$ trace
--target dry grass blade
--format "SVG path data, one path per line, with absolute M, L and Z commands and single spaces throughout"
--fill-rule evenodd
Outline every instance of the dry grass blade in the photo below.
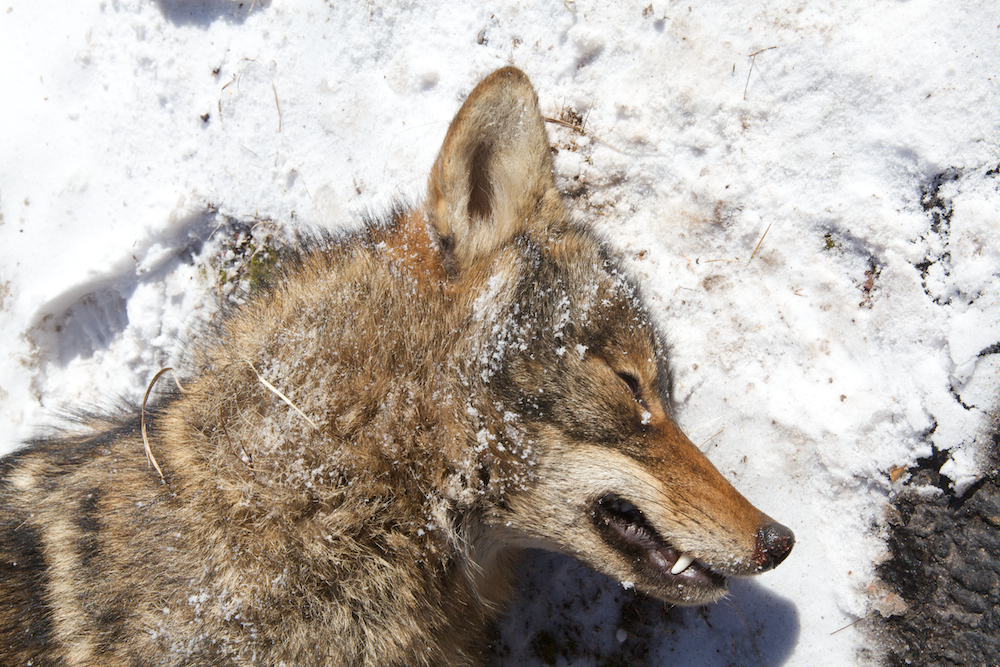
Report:
M 585 129 L 584 123 L 576 124 L 561 119 L 543 116 L 544 121 L 559 125 L 568 128 L 581 135 L 588 136 L 598 141 L 614 151 L 623 154 L 628 155 L 599 136 Z M 589 119 L 589 111 L 588 116 Z
M 580 126 L 563 120 L 546 116 L 544 119 L 547 122 L 553 123 L 573 130 L 582 133 L 583 131 Z
M 146 417 L 146 406 L 149 396 L 154 385 L 161 376 L 168 371 L 172 371 L 172 368 L 168 367 L 158 371 L 149 384 L 143 398 L 141 409 L 141 432 L 146 456 L 149 464 L 153 466 L 159 474 L 161 481 L 165 484 L 165 478 L 162 471 L 154 457 L 149 444 L 147 433 L 145 415 Z M 175 375 L 175 379 L 180 389 L 180 384 Z
M 259 374 L 249 360 L 244 360 L 257 377 L 258 381 L 302 416 L 315 430 L 319 430 L 319 427 L 287 397 Z
M 282 128 L 282 118 L 281 111 L 275 84 L 272 79 L 271 83 L 274 96 L 275 103 L 278 115 L 278 126 L 277 133 L 280 133 Z
M 771 227 L 770 223 L 758 242 L 749 260 L 748 261 L 748 265 L 752 261 L 768 232 Z
M 176 385 L 179 391 L 183 394 L 188 393 L 188 389 L 187 391 L 180 382 L 175 370 L 174 372 L 172 368 L 171 367 L 163 370 L 171 370 L 173 373 L 173 377 Z
M 698 447 L 700 450 L 704 450 L 705 445 L 706 445 L 712 440 L 719 435 L 725 431 L 725 427 L 724 426 L 704 440 Z
M 745 101 L 749 83 L 752 72 L 755 62 L 756 56 L 762 52 L 777 48 L 777 46 L 772 46 L 757 51 L 750 55 L 751 61 L 751 65 L 749 70 L 744 92 L 743 96 L 743 100 Z

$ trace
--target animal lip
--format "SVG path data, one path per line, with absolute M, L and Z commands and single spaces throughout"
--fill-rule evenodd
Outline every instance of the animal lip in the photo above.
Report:
M 632 503 L 617 495 L 609 494 L 598 499 L 592 506 L 592 519 L 603 539 L 611 545 L 647 567 L 653 569 L 658 577 L 678 585 L 707 588 L 725 588 L 728 584 L 726 578 L 693 558 L 690 554 L 686 554 L 671 546 L 650 524 L 643 513 Z

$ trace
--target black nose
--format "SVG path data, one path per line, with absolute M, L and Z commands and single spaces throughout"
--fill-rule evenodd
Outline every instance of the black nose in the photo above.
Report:
M 755 555 L 755 561 L 758 566 L 758 573 L 772 569 L 782 562 L 789 554 L 795 542 L 794 535 L 790 529 L 775 522 L 773 522 L 760 528 L 757 534 L 757 545 Z

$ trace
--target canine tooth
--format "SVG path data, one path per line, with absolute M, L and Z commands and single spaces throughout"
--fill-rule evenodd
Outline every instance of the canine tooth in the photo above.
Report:
M 693 557 L 687 554 L 681 554 L 671 570 L 671 575 L 678 575 L 685 571 L 695 560 Z

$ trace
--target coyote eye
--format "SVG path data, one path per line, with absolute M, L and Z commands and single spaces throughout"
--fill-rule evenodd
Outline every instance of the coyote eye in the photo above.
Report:
M 638 402 L 642 401 L 639 383 L 635 377 L 627 373 L 620 372 L 616 374 L 627 386 L 631 393 L 634 400 Z

